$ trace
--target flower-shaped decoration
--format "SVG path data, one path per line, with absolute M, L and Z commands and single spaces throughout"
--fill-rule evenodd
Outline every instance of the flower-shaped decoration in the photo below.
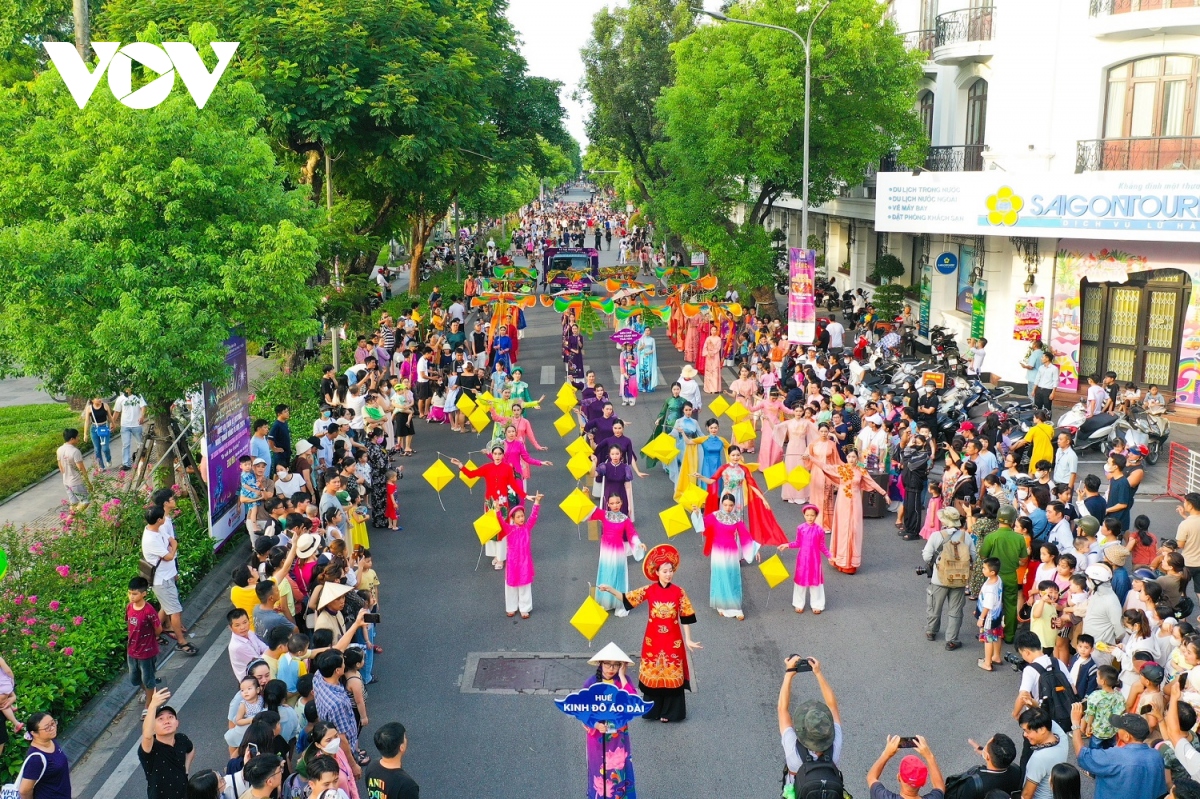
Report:
M 999 189 L 996 194 L 988 196 L 986 203 L 988 210 L 987 219 L 990 224 L 998 226 L 1003 225 L 1012 226 L 1016 224 L 1020 210 L 1024 207 L 1023 199 L 1019 196 L 1014 194 L 1010 187 L 1004 186 Z

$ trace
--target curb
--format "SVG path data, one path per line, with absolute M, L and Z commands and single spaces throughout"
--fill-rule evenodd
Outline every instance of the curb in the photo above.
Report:
M 123 673 L 111 681 L 81 709 L 68 732 L 57 740 L 71 763 L 77 763 L 106 733 L 111 724 L 141 689 L 132 685 Z M 207 575 L 197 584 L 184 604 L 183 617 L 186 626 L 190 628 L 224 595 L 229 582 L 228 573 L 224 567 L 233 557 L 249 557 L 249 540 L 243 536 L 239 545 L 227 549 Z M 173 648 L 160 653 L 157 665 L 160 669 L 166 661 L 174 655 Z

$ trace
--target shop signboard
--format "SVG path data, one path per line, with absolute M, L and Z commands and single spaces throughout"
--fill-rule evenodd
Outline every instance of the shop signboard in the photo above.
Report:
M 928 337 L 930 330 L 930 318 L 932 295 L 933 268 L 927 261 L 923 266 L 920 287 L 920 300 L 918 324 L 918 336 L 923 337 Z
M 876 231 L 922 234 L 980 235 L 1188 242 L 1200 242 L 1200 176 L 1160 171 L 1087 172 L 1076 174 L 1030 173 L 988 173 L 882 172 L 877 175 Z
M 1045 306 L 1045 298 L 1040 296 L 1024 296 L 1017 299 L 1015 305 L 1013 338 L 1018 341 L 1032 342 L 1041 338 L 1043 329 Z
M 789 248 L 789 267 L 788 338 L 789 342 L 808 345 L 814 341 L 816 333 L 816 310 L 814 288 L 816 250 L 806 250 L 799 248 Z

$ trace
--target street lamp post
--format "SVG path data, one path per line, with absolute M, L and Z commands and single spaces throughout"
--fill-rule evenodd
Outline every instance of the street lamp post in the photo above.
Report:
M 830 4 L 831 0 L 826 0 L 811 20 L 808 29 L 806 37 L 794 30 L 785 27 L 738 18 L 729 17 L 722 13 L 692 7 L 693 12 L 706 15 L 719 21 L 783 31 L 795 36 L 804 48 L 805 63 L 804 118 L 802 184 L 802 247 L 806 249 L 809 232 L 808 218 L 809 204 L 809 172 L 810 126 L 811 44 L 813 26 Z M 796 8 L 798 13 L 807 10 L 807 4 L 802 4 Z

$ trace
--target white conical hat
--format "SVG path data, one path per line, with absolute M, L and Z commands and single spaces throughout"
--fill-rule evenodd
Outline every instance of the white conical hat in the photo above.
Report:
M 610 642 L 597 653 L 588 663 L 592 665 L 597 665 L 603 662 L 617 662 L 632 663 L 631 659 L 627 656 L 625 652 L 613 642 Z

